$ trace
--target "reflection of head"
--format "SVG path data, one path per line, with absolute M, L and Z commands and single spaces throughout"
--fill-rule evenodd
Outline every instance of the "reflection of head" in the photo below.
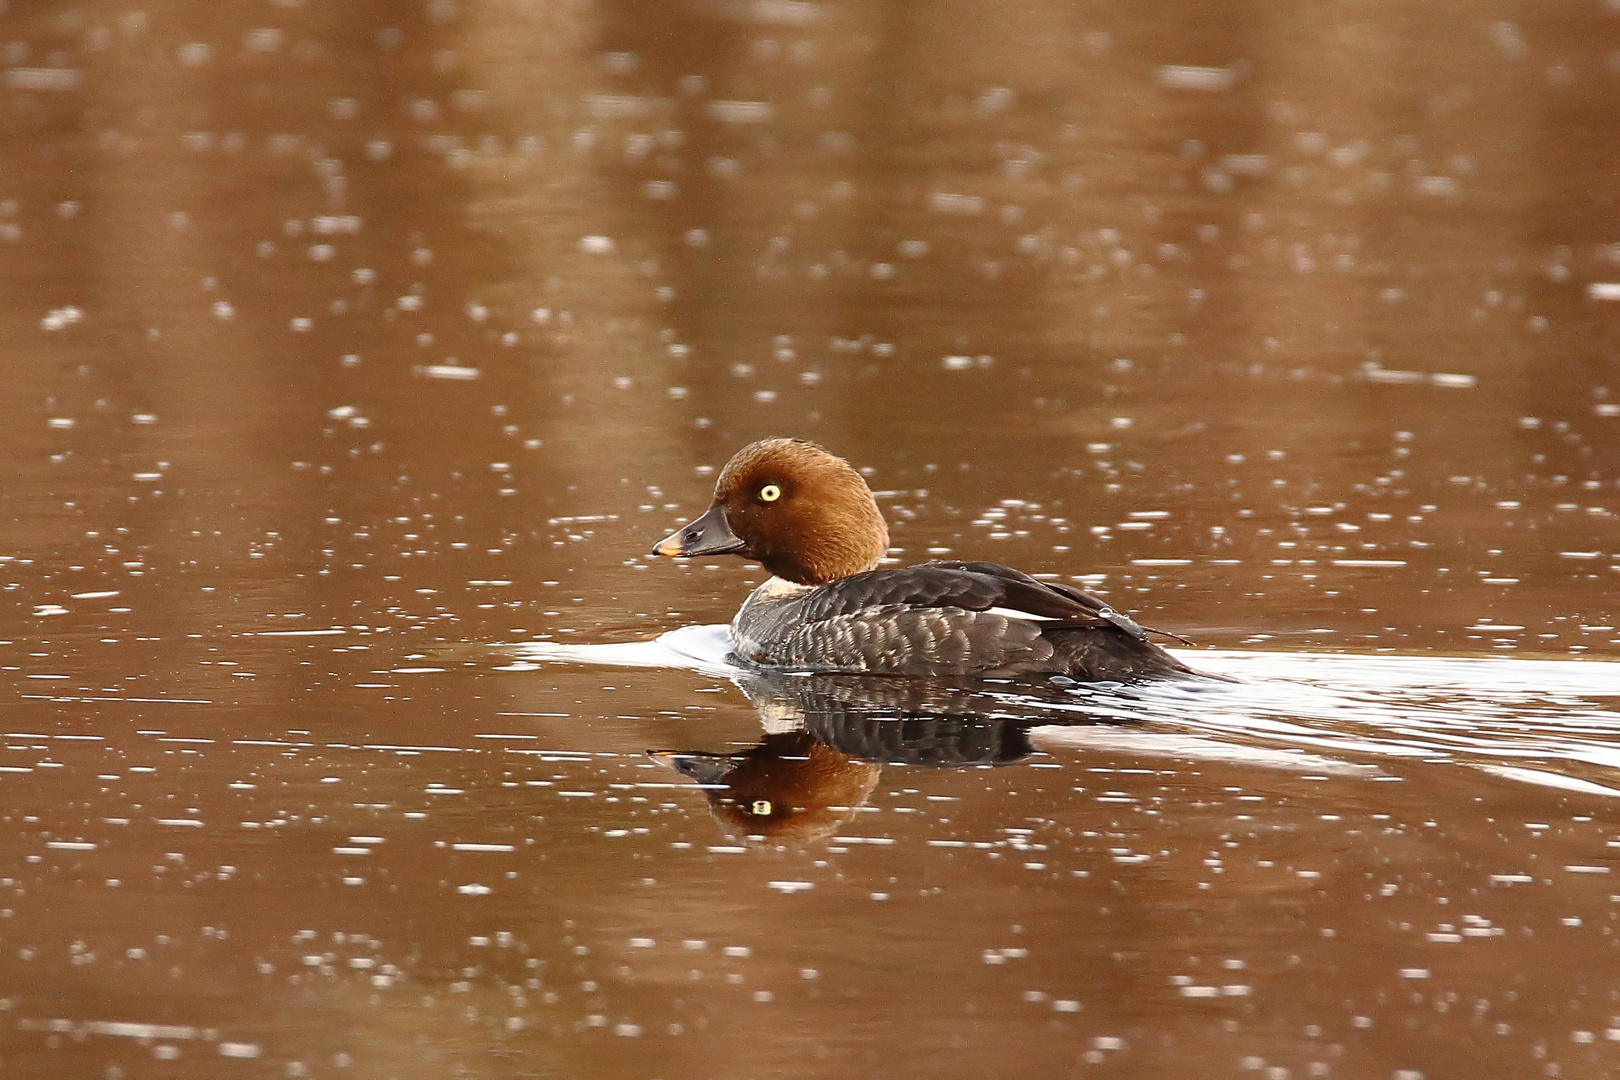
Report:
M 692 752 L 651 754 L 651 758 L 704 785 L 711 811 L 724 830 L 732 835 L 758 837 L 777 843 L 807 844 L 832 836 L 864 804 L 878 781 L 881 768 L 834 751 L 803 732 L 766 735 L 756 747 L 734 754 Z

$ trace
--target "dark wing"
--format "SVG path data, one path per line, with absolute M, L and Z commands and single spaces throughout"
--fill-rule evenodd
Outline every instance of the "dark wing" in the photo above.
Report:
M 1054 624 L 1011 618 L 993 612 L 899 604 L 879 604 L 848 613 L 805 614 L 804 622 L 789 617 L 779 632 L 766 634 L 769 644 L 742 653 L 754 663 L 808 670 L 918 675 L 943 675 L 987 672 L 1018 664 L 1031 671 L 1052 660 L 1055 647 L 1041 635 L 1043 627 Z
M 821 587 L 804 601 L 803 616 L 810 621 L 830 619 L 888 605 L 923 608 L 951 607 L 971 611 L 998 609 L 1023 613 L 1043 622 L 1042 629 L 1115 627 L 1144 642 L 1147 631 L 1096 597 L 1067 585 L 1045 583 L 1012 568 L 989 562 L 936 561 L 899 569 L 880 569 L 844 578 Z

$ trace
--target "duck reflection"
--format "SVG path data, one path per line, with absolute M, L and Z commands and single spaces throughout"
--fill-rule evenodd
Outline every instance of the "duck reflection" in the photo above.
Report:
M 880 778 L 881 765 L 838 752 L 805 731 L 766 734 L 757 745 L 733 754 L 690 751 L 648 754 L 653 759 L 702 784 L 712 814 L 725 832 L 738 837 L 790 844 L 810 843 L 833 835 L 864 804 Z
M 931 680 L 847 675 L 796 675 L 758 671 L 735 680 L 759 712 L 767 733 L 754 746 L 735 752 L 675 751 L 648 752 L 650 758 L 701 784 L 717 823 L 731 836 L 779 844 L 805 844 L 829 838 L 856 815 L 877 784 L 883 764 L 900 764 L 929 768 L 994 767 L 1023 761 L 1036 752 L 1028 735 L 1033 726 L 1102 722 L 1089 714 L 1043 709 L 1041 699 L 1018 694 L 1019 709 L 1009 712 L 1008 693 L 966 689 Z

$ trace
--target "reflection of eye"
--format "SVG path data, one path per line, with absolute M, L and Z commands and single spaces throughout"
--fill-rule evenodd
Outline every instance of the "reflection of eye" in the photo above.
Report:
M 760 799 L 753 802 L 751 808 L 751 812 L 757 816 L 767 816 L 771 814 L 772 810 L 772 803 L 768 800 Z
M 766 502 L 773 502 L 780 498 L 781 494 L 781 490 L 776 484 L 769 484 L 760 489 L 759 495 L 760 500 Z

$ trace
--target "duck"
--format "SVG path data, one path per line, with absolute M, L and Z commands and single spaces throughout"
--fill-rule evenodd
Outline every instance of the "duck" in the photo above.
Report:
M 888 528 L 865 478 L 846 461 L 813 442 L 791 438 L 768 438 L 745 445 L 728 460 L 717 478 L 712 503 L 704 513 L 657 543 L 654 555 L 681 558 L 736 556 L 759 563 L 771 576 L 748 595 L 729 626 L 733 656 L 749 666 L 792 672 L 982 678 L 1054 677 L 1090 682 L 1199 677 L 1199 673 L 1150 640 L 1150 630 L 1091 593 L 992 562 L 940 560 L 903 567 L 879 567 L 889 548 Z

